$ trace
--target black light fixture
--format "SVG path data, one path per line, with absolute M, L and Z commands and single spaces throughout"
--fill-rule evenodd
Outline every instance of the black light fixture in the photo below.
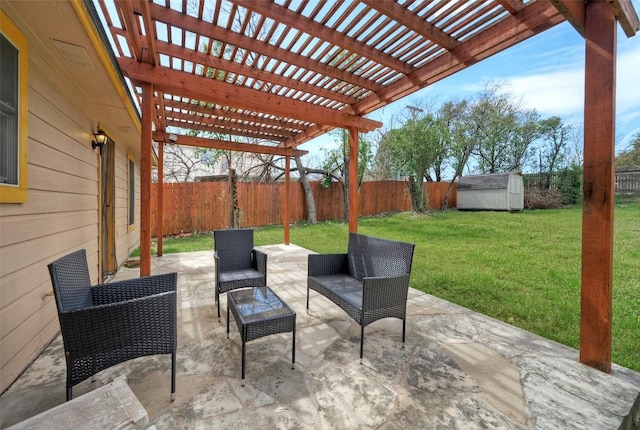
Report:
M 106 143 L 107 137 L 106 133 L 98 127 L 97 131 L 93 133 L 94 137 L 94 139 L 92 142 L 92 148 L 94 149 L 98 148 L 98 147 L 102 149 L 103 145 Z

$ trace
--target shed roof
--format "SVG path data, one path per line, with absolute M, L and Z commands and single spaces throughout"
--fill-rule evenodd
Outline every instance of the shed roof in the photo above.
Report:
M 459 179 L 457 187 L 458 191 L 472 190 L 505 189 L 508 187 L 509 181 L 512 176 L 516 176 L 520 177 L 520 174 L 516 172 L 504 172 L 502 173 L 498 173 L 466 176 Z

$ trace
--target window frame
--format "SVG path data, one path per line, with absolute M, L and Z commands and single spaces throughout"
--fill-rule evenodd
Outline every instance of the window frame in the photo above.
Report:
M 127 155 L 127 221 L 128 231 L 131 231 L 135 229 L 135 158 L 133 154 L 129 153 Z
M 27 38 L 6 14 L 0 9 L 0 21 L 2 25 L 0 32 L 7 40 L 15 46 L 18 52 L 18 125 L 17 129 L 18 135 L 18 185 L 0 183 L 0 203 L 25 203 L 27 200 L 27 182 L 28 178 L 27 169 L 28 119 L 28 80 L 29 46 Z

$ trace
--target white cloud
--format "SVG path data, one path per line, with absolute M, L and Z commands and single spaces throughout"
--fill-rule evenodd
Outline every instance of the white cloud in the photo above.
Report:
M 584 105 L 584 57 L 579 61 L 575 61 L 569 64 L 558 63 L 552 71 L 548 66 L 533 70 L 531 74 L 523 75 L 509 79 L 510 91 L 515 95 L 522 98 L 528 108 L 536 109 L 543 116 L 557 116 L 582 121 Z M 616 75 L 616 115 L 619 122 L 625 123 L 631 119 L 640 117 L 640 43 L 633 43 L 624 39 L 621 44 L 626 48 L 618 52 Z
M 528 108 L 535 109 L 543 116 L 550 116 L 571 117 L 582 113 L 584 104 L 584 72 L 582 68 L 568 68 L 554 72 L 539 73 L 526 76 L 515 77 L 510 80 L 510 88 L 514 95 L 521 97 Z
M 630 49 L 619 54 L 617 61 L 617 81 L 616 106 L 619 114 L 633 112 L 640 115 L 640 41 L 636 40 Z

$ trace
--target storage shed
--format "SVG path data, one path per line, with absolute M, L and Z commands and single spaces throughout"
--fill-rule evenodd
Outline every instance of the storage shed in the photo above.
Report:
M 524 209 L 524 189 L 522 176 L 517 172 L 500 173 L 479 175 L 461 177 L 458 182 L 457 189 L 457 208 L 463 210 L 494 210 L 519 211 Z

